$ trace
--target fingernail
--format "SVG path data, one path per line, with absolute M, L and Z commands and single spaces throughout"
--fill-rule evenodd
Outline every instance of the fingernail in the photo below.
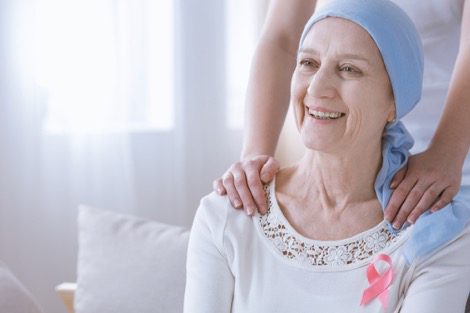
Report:
M 254 211 L 253 207 L 249 206 L 247 208 L 247 213 L 250 217 L 254 212 Z
M 384 217 L 387 222 L 391 222 L 391 216 L 389 215 L 385 215 L 385 217 Z
M 415 223 L 414 219 L 407 219 L 407 222 L 410 224 L 414 224 Z
M 263 206 L 261 206 L 259 210 L 260 210 L 260 214 L 263 215 L 267 212 L 267 209 Z
M 237 198 L 236 200 L 235 198 L 234 203 L 235 208 L 239 208 L 241 204 L 239 200 Z
M 222 193 L 222 189 L 221 188 L 217 188 L 217 193 L 220 195 Z
M 261 179 L 265 182 L 269 180 L 269 176 L 265 174 L 264 173 L 261 177 Z
M 390 185 L 390 188 L 393 189 L 396 187 L 396 183 L 394 182 L 393 181 Z
M 398 230 L 399 228 L 400 230 L 400 225 L 398 222 L 393 224 L 393 228 Z
M 433 213 L 437 211 L 437 207 L 433 207 L 431 210 L 431 213 Z

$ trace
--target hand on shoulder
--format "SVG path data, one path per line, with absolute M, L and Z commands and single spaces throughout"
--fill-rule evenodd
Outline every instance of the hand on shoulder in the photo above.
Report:
M 268 183 L 273 179 L 280 167 L 279 163 L 271 156 L 267 155 L 260 155 L 237 162 L 231 165 L 221 178 L 217 179 L 213 182 L 213 188 L 216 193 L 220 195 L 227 195 L 232 206 L 237 209 L 243 208 L 245 212 L 248 216 L 252 216 L 257 209 L 261 215 L 267 213 L 267 204 L 263 189 L 263 183 Z

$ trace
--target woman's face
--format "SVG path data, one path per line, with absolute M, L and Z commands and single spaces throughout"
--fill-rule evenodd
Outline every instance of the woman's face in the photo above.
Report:
M 305 39 L 297 57 L 297 65 L 293 75 L 291 87 L 291 100 L 294 110 L 297 127 L 307 148 L 327 152 L 338 152 L 343 153 L 351 149 L 361 151 L 369 144 L 380 142 L 385 125 L 395 117 L 395 109 L 393 95 L 388 75 L 379 50 L 370 35 L 360 26 L 346 19 L 329 17 L 314 24 Z

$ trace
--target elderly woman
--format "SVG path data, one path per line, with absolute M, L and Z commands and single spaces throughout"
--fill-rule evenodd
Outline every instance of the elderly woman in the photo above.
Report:
M 255 214 L 249 222 L 242 211 L 233 210 L 229 201 L 213 193 L 202 200 L 194 221 L 188 250 L 185 312 L 244 312 L 346 312 L 463 313 L 470 286 L 470 211 L 458 202 L 453 202 L 435 214 L 425 213 L 414 225 L 395 230 L 384 219 L 383 211 L 393 193 L 388 187 L 394 174 L 406 163 L 412 140 L 400 120 L 420 99 L 423 67 L 423 58 L 419 38 L 411 21 L 399 7 L 387 0 L 333 0 L 314 14 L 305 27 L 299 46 L 298 60 L 291 84 L 291 103 L 294 109 L 296 123 L 307 151 L 299 162 L 278 172 L 273 182 L 264 187 L 269 206 L 267 215 Z

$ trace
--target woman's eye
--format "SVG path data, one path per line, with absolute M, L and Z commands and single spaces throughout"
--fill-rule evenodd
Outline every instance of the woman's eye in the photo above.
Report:
M 344 66 L 341 70 L 345 72 L 348 72 L 353 73 L 358 72 L 357 70 L 350 66 Z
M 314 60 L 310 60 L 302 59 L 299 63 L 298 70 L 302 72 L 309 73 L 315 73 L 320 68 L 320 64 L 316 61 Z
M 308 60 L 302 60 L 298 63 L 302 66 L 306 66 L 308 67 L 313 65 L 313 62 L 312 62 Z

